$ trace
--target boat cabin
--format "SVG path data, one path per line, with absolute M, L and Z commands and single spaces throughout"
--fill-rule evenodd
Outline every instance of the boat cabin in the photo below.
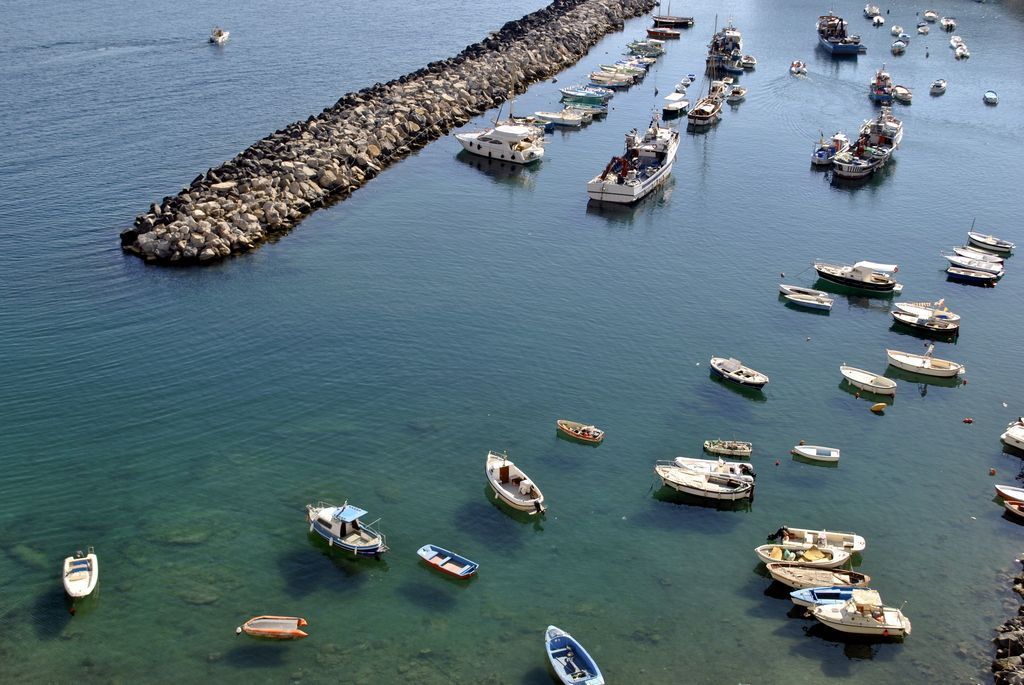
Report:
M 348 545 L 357 546 L 369 545 L 375 543 L 379 537 L 375 532 L 361 525 L 360 518 L 365 516 L 368 512 L 358 507 L 347 504 L 341 507 L 327 508 L 320 511 L 316 518 L 316 523 L 324 529 L 331 536 Z

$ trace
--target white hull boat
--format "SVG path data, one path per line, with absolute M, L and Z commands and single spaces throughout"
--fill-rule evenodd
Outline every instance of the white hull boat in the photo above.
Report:
M 660 463 L 655 466 L 655 472 L 659 477 L 664 485 L 677 491 L 697 497 L 714 500 L 733 501 L 752 497 L 754 486 L 752 482 L 738 479 L 729 476 L 713 474 L 699 473 L 678 466 L 673 463 Z
M 209 42 L 214 44 L 221 45 L 225 44 L 230 39 L 230 32 L 223 30 L 218 27 L 215 27 L 212 32 L 209 38 Z
M 826 296 L 814 296 L 797 293 L 783 295 L 787 301 L 795 305 L 809 308 L 830 311 L 834 303 L 834 299 Z
M 819 568 L 838 568 L 849 561 L 851 553 L 845 550 L 834 548 L 822 548 L 796 543 L 770 543 L 755 547 L 755 552 L 759 560 L 763 563 L 787 562 L 798 563 Z
M 544 497 L 540 489 L 529 479 L 525 472 L 520 469 L 502 453 L 488 452 L 485 469 L 488 481 L 495 494 L 495 498 L 499 499 L 509 506 L 517 510 L 527 512 L 532 515 L 546 511 L 544 504 Z
M 713 373 L 722 378 L 746 387 L 760 389 L 769 382 L 769 378 L 764 374 L 744 365 L 740 361 L 733 358 L 724 358 L 712 357 L 709 362 Z
M 784 295 L 793 294 L 800 294 L 815 297 L 823 297 L 827 298 L 831 295 L 824 291 L 799 286 L 784 284 L 780 284 L 779 288 L 781 293 Z
M 829 463 L 834 463 L 839 461 L 840 457 L 840 449 L 823 446 L 811 445 L 797 445 L 792 448 L 791 452 L 796 456 L 815 461 Z
M 1015 247 L 1014 243 L 995 237 L 997 236 L 982 234 L 971 230 L 967 235 L 970 243 L 978 247 L 998 253 L 1010 253 Z
M 1020 450 L 1024 450 L 1024 417 L 1016 421 L 1009 424 L 1006 431 L 1000 437 L 1003 443 L 1009 446 L 1016 448 Z
M 99 572 L 98 565 L 98 559 L 93 548 L 89 547 L 86 553 L 79 552 L 64 559 L 62 578 L 64 588 L 67 595 L 72 598 L 84 598 L 91 594 L 97 585 Z
M 560 112 L 554 112 L 538 111 L 533 114 L 538 120 L 559 126 L 577 128 L 581 127 L 584 121 L 584 117 L 580 114 L 572 111 L 569 109 L 565 109 Z
M 542 132 L 537 127 L 513 125 L 500 125 L 492 128 L 474 132 L 455 134 L 456 138 L 467 152 L 487 158 L 505 161 L 517 164 L 528 164 L 540 160 L 544 153 Z
M 894 307 L 898 310 L 918 318 L 923 319 L 935 318 L 941 321 L 956 323 L 960 321 L 961 316 L 941 306 L 941 301 L 937 303 L 895 303 Z
M 613 157 L 602 173 L 592 179 L 587 185 L 588 197 L 594 201 L 621 204 L 632 204 L 639 201 L 665 182 L 671 173 L 679 143 L 679 131 L 661 127 L 653 120 L 642 139 L 635 129 L 626 135 L 626 150 L 623 156 Z
M 822 134 L 812 154 L 811 163 L 816 166 L 831 166 L 833 160 L 836 155 L 848 151 L 850 146 L 849 138 L 843 132 L 836 132 L 830 141 L 826 141 Z
M 998 496 L 1002 499 L 1017 501 L 1024 500 L 1024 487 L 1020 487 L 1007 485 L 995 485 L 995 490 Z
M 888 349 L 886 351 L 889 364 L 897 368 L 915 373 L 939 377 L 951 378 L 964 373 L 965 369 L 962 364 L 946 360 L 935 358 L 931 356 L 932 345 L 926 355 L 920 355 Z
M 943 255 L 950 264 L 959 268 L 998 274 L 1003 271 L 1003 263 L 972 259 L 956 254 L 950 255 Z
M 998 104 L 998 96 L 996 92 L 991 90 L 985 92 L 983 96 L 983 101 L 987 104 L 993 105 Z
M 957 246 L 952 249 L 958 255 L 971 259 L 997 264 L 1003 264 L 1005 259 L 1001 256 L 967 246 Z
M 743 462 L 728 462 L 720 458 L 716 459 L 706 459 L 683 457 L 678 457 L 670 461 L 658 461 L 657 465 L 673 465 L 697 474 L 714 474 L 728 476 L 740 481 L 753 483 L 755 478 L 754 468 L 751 464 Z
M 895 395 L 898 384 L 894 381 L 881 375 L 865 370 L 849 366 L 843 365 L 840 368 L 841 373 L 846 380 L 852 385 L 863 390 L 882 395 Z
M 836 586 L 851 587 L 865 587 L 870 583 L 871 577 L 855 571 L 839 569 L 826 569 L 800 564 L 791 564 L 783 562 L 773 562 L 765 566 L 774 580 L 787 586 L 796 589 Z
M 915 314 L 897 309 L 890 312 L 894 320 L 903 325 L 925 333 L 937 336 L 954 336 L 959 334 L 959 322 L 946 320 L 931 316 L 920 317 Z
M 945 93 L 947 88 L 947 81 L 944 79 L 938 79 L 932 83 L 930 87 L 930 94 L 935 95 L 940 95 Z
M 820 605 L 812 608 L 812 614 L 819 622 L 836 630 L 847 633 L 893 637 L 902 637 L 911 633 L 911 623 L 899 609 L 871 604 L 861 604 L 854 598 L 843 604 Z
M 923 13 L 922 17 L 926 22 L 933 23 L 937 21 L 939 17 L 938 13 L 934 10 L 927 10 Z
M 821 262 L 814 263 L 815 270 L 820 278 L 848 287 L 876 292 L 901 292 L 902 286 L 890 275 L 898 270 L 898 265 L 860 261 L 851 266 Z
M 839 532 L 820 529 L 807 529 L 788 526 L 783 526 L 771 537 L 775 539 L 781 538 L 783 542 L 813 546 L 834 548 L 854 552 L 862 552 L 866 547 L 866 540 L 861 536 L 851 532 Z

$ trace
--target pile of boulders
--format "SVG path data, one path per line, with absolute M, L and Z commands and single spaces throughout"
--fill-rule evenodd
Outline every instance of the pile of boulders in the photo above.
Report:
M 996 645 L 996 658 L 992 664 L 992 668 L 996 685 L 1024 685 L 1024 604 L 1018 608 L 1018 615 L 1008 620 L 996 628 L 998 634 L 994 641 Z M 1024 598 L 1024 573 L 1020 573 L 1013 578 L 1012 590 Z M 1024 556 L 1017 561 L 1024 563 Z

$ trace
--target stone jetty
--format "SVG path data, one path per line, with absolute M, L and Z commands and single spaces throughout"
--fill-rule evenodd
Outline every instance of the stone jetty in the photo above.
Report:
M 451 58 L 435 62 L 410 74 L 345 95 L 321 113 L 288 125 L 259 141 L 229 161 L 196 177 L 186 189 L 151 205 L 148 212 L 137 217 L 132 228 L 121 233 L 122 248 L 153 263 L 182 264 L 208 264 L 252 249 L 272 237 L 288 231 L 317 207 L 342 199 L 394 162 L 507 99 L 513 87 L 521 91 L 530 83 L 548 79 L 584 56 L 607 33 L 623 29 L 624 20 L 653 10 L 656 0 L 556 0 L 546 7 L 509 23 Z
M 998 634 L 994 641 L 996 648 L 996 657 L 992 664 L 995 685 L 1024 685 L 1024 604 L 1018 607 L 1018 614 L 996 628 Z M 1024 573 L 1018 573 L 1012 580 L 1012 590 L 1024 599 Z M 1024 555 L 1016 561 L 1024 565 Z

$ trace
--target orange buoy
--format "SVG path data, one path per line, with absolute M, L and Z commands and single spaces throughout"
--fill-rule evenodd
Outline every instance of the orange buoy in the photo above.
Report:
M 880 403 L 873 404 L 870 408 L 871 411 L 877 414 L 883 413 L 887 406 L 884 402 L 878 402 Z
M 995 476 L 996 474 L 996 469 L 994 468 L 990 468 L 989 471 L 989 475 L 991 476 Z

